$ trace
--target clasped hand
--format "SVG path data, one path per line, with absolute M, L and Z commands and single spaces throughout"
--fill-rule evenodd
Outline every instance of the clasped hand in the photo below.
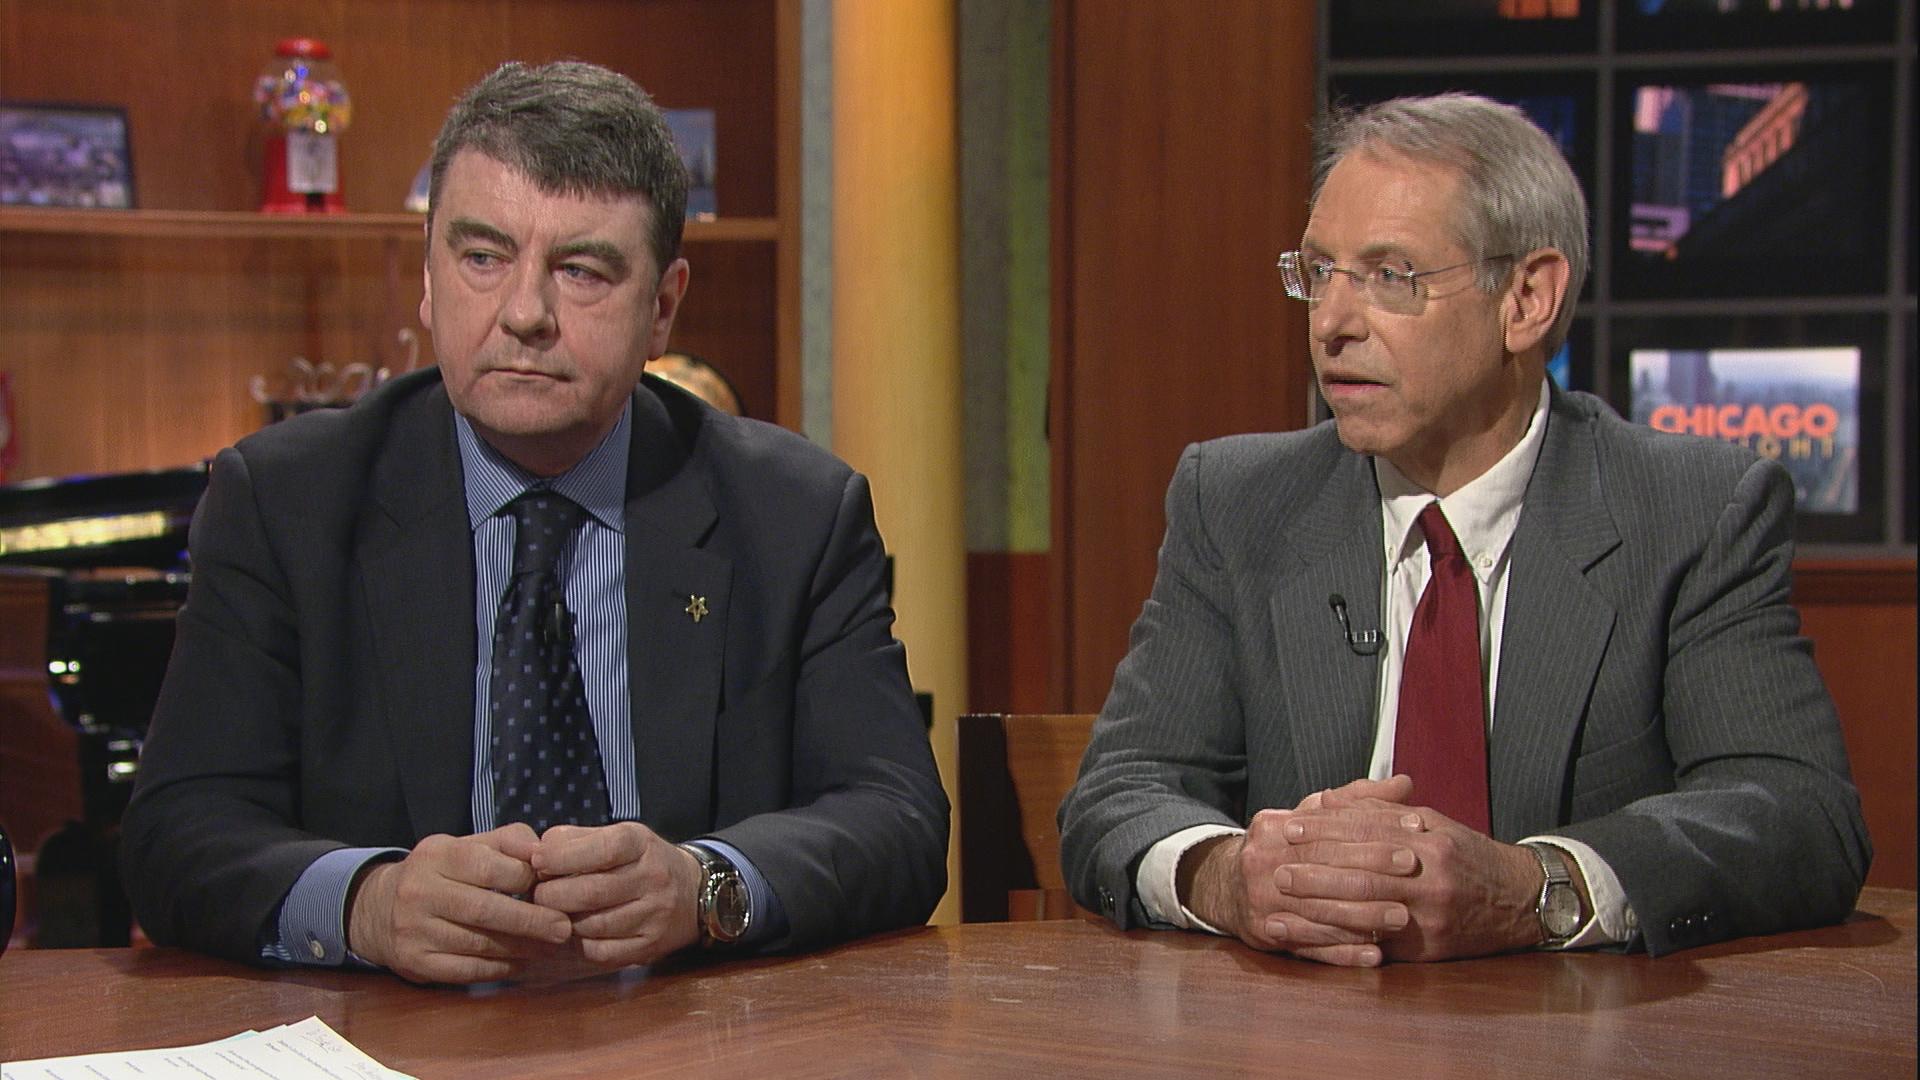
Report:
M 1375 966 L 1386 960 L 1435 960 L 1490 954 L 1531 944 L 1540 937 L 1533 905 L 1542 879 L 1538 863 L 1524 848 L 1500 843 L 1429 808 L 1409 805 L 1411 779 L 1398 775 L 1386 781 L 1362 780 L 1309 796 L 1293 809 L 1257 812 L 1245 836 L 1224 838 L 1198 856 L 1189 906 L 1206 921 L 1258 948 L 1338 965 Z
M 348 942 L 355 953 L 414 982 L 460 984 L 508 979 L 546 982 L 651 962 L 698 940 L 695 905 L 700 871 L 693 857 L 638 823 L 624 822 L 598 827 L 556 826 L 539 836 L 521 822 L 471 836 L 430 835 L 400 861 L 376 864 L 363 873 L 348 901 Z

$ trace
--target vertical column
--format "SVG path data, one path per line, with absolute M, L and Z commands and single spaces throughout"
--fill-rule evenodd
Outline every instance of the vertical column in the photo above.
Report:
M 953 0 L 835 0 L 833 20 L 833 353 L 832 426 L 834 450 L 872 480 L 880 529 L 895 560 L 896 633 L 906 644 L 914 686 L 934 697 L 933 745 L 951 798 L 954 792 L 954 717 L 965 707 L 966 665 L 958 250 Z M 957 890 L 951 890 L 934 919 L 948 923 L 957 917 Z

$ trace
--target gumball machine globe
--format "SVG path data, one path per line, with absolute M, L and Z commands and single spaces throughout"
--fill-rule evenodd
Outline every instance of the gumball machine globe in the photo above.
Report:
M 337 139 L 350 123 L 352 107 L 350 96 L 326 44 L 314 38 L 288 38 L 277 44 L 274 57 L 263 67 L 254 84 L 254 99 L 266 128 L 262 211 L 285 213 L 344 213 Z

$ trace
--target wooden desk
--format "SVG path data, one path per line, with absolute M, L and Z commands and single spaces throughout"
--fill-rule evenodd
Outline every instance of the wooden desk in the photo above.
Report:
M 262 972 L 169 949 L 14 952 L 0 959 L 0 1061 L 200 1041 L 317 1015 L 382 1062 L 420 1077 L 833 1076 L 1070 1076 L 1269 1075 L 1418 1078 L 1457 1076 L 1913 1077 L 1916 1059 L 1915 894 L 1874 888 L 1842 927 L 1725 944 L 1652 961 L 1644 956 L 1535 954 L 1354 972 L 1253 953 L 1235 944 L 1182 933 L 1123 933 L 1083 921 L 967 925 L 897 933 L 813 955 L 672 970 L 481 994 L 413 987 L 386 975 Z

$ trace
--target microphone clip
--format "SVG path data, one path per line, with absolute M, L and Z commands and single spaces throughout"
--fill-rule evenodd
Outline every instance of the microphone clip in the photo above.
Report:
M 1350 650 L 1357 655 L 1372 656 L 1379 653 L 1385 643 L 1380 630 L 1374 629 L 1355 632 L 1350 625 L 1345 598 L 1342 594 L 1334 593 L 1329 596 L 1328 601 L 1340 624 L 1343 636 Z

